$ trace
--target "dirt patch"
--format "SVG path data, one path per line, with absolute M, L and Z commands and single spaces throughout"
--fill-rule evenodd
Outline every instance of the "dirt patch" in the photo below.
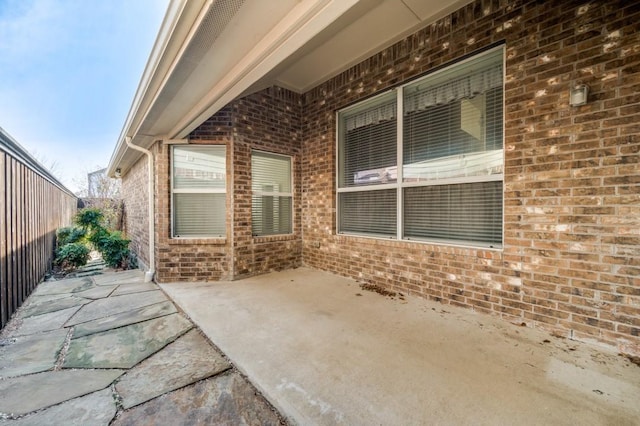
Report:
M 373 284 L 363 283 L 359 285 L 362 290 L 364 290 L 374 292 L 384 296 L 387 296 L 392 298 L 397 296 L 397 292 L 390 291 L 380 286 Z
M 620 354 L 625 357 L 632 363 L 640 367 L 640 356 L 635 356 L 627 354 Z

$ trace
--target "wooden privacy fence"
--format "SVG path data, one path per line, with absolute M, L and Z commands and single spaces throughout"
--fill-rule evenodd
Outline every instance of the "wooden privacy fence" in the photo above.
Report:
M 1 329 L 5 326 L 11 316 L 29 295 L 51 267 L 55 246 L 55 233 L 57 228 L 70 225 L 77 208 L 77 198 L 17 143 L 17 142 L 0 127 L 0 309 Z

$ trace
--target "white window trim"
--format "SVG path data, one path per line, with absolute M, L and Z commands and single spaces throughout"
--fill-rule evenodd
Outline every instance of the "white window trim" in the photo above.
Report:
M 170 162 L 169 166 L 170 182 L 170 231 L 171 239 L 178 240 L 193 240 L 197 239 L 220 240 L 226 239 L 226 236 L 216 236 L 202 235 L 186 236 L 184 237 L 175 235 L 175 225 L 174 194 L 179 193 L 194 193 L 203 194 L 207 193 L 224 194 L 228 193 L 226 187 L 228 183 L 225 178 L 225 188 L 197 188 L 199 189 L 190 188 L 174 189 L 174 148 L 181 148 L 188 144 L 181 142 L 177 142 L 175 143 L 168 143 L 170 146 Z M 214 147 L 225 147 L 225 157 L 227 153 L 227 149 L 226 145 L 208 145 Z M 226 221 L 226 212 L 225 210 L 225 223 Z M 225 169 L 226 167 L 226 158 L 225 160 Z
M 460 66 L 468 62 L 477 60 L 483 56 L 502 51 L 503 73 L 503 82 L 506 81 L 506 57 L 505 46 L 501 45 L 461 60 L 392 89 L 383 92 L 342 109 L 336 112 L 336 132 L 335 136 L 336 144 L 336 200 L 337 211 L 336 218 L 336 235 L 355 236 L 363 238 L 423 243 L 424 244 L 454 246 L 475 249 L 484 249 L 502 251 L 504 246 L 504 173 L 505 161 L 504 154 L 505 150 L 504 145 L 505 136 L 504 115 L 505 106 L 504 83 L 502 102 L 503 115 L 502 138 L 503 142 L 502 157 L 502 173 L 485 176 L 477 176 L 459 177 L 439 180 L 415 182 L 404 182 L 403 169 L 403 136 L 404 136 L 402 115 L 405 88 L 416 84 L 425 79 L 430 79 L 454 67 Z M 458 240 L 435 239 L 403 237 L 404 229 L 404 188 L 434 185 L 449 185 L 459 183 L 467 183 L 488 182 L 490 181 L 503 181 L 502 192 L 503 196 L 502 211 L 502 227 L 501 244 L 493 244 L 470 241 L 468 243 Z M 395 183 L 356 186 L 340 188 L 340 120 L 340 115 L 363 106 L 364 103 L 369 103 L 388 95 L 390 91 L 396 91 L 397 112 L 397 128 L 396 132 L 397 154 L 397 178 Z M 348 231 L 338 232 L 341 227 L 340 220 L 340 193 L 372 191 L 385 189 L 397 189 L 397 227 L 395 236 L 385 235 L 366 234 Z

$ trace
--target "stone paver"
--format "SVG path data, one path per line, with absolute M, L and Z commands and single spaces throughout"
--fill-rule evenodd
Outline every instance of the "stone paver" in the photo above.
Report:
M 114 420 L 113 425 L 149 426 L 157 424 L 157 419 L 169 419 L 182 418 L 181 425 L 281 425 L 280 419 L 261 398 L 257 396 L 254 388 L 237 373 L 230 373 L 210 378 L 189 386 L 164 395 L 126 411 Z
M 110 369 L 112 370 L 67 370 L 47 372 L 12 378 L 0 381 L 0 413 L 18 415 L 24 414 L 52 406 L 56 404 L 106 388 L 116 379 L 123 374 L 124 370 Z M 50 423 L 56 424 L 57 420 Z
M 35 296 L 41 296 L 57 294 L 61 294 L 74 293 L 86 290 L 95 287 L 95 284 L 88 278 L 74 278 L 76 279 L 71 279 L 56 281 L 50 281 L 40 284 L 33 294 Z
M 62 329 L 45 333 L 11 338 L 3 341 L 4 345 L 0 346 L 0 377 L 4 378 L 40 372 L 53 369 L 59 352 L 63 346 L 67 335 L 67 330 Z
M 130 368 L 176 339 L 194 326 L 178 313 L 91 335 L 72 340 L 63 365 L 66 368 Z
M 97 319 L 106 317 L 124 312 L 141 307 L 150 305 L 168 300 L 162 291 L 157 290 L 147 292 L 143 295 L 135 294 L 130 294 L 110 297 L 93 301 L 82 308 L 66 325 L 70 326 Z
M 116 274 L 109 274 L 99 275 L 91 277 L 94 282 L 98 285 L 110 285 L 117 284 L 136 283 L 140 283 L 143 281 L 144 273 L 139 270 L 130 270 L 128 271 L 119 272 Z
M 106 389 L 62 403 L 28 416 L 15 420 L 0 421 L 1 424 L 20 426 L 40 426 L 52 424 L 52 419 L 55 419 L 56 423 L 60 425 L 107 426 L 115 416 L 117 409 L 113 393 L 110 387 Z
M 118 288 L 114 291 L 113 296 L 150 291 L 158 289 L 157 285 L 153 283 L 136 283 L 132 284 L 122 284 L 118 286 Z
M 123 376 L 116 385 L 116 389 L 122 398 L 122 404 L 124 408 L 129 408 L 154 398 L 165 393 L 178 389 L 214 375 L 231 368 L 231 364 L 220 355 L 197 330 L 193 330 L 169 345 L 162 351 L 155 354 L 132 369 Z
M 45 314 L 28 317 L 23 320 L 20 328 L 9 336 L 13 337 L 21 335 L 26 335 L 55 330 L 62 328 L 67 321 L 80 309 L 81 305 Z
M 94 287 L 87 289 L 83 291 L 74 293 L 77 296 L 89 299 L 95 300 L 107 297 L 118 287 L 116 286 L 94 286 Z
M 91 300 L 74 296 L 53 295 L 50 297 L 34 297 L 29 305 L 24 307 L 24 309 L 20 311 L 21 318 L 25 318 L 36 315 L 40 315 L 65 309 L 76 306 L 80 306 L 91 302 Z
M 164 302 L 158 303 L 113 315 L 82 323 L 75 326 L 72 338 L 74 339 L 96 333 L 128 325 L 171 314 L 178 312 L 174 305 L 169 300 Z
M 86 270 L 69 279 L 41 283 L 15 316 L 0 333 L 0 425 L 109 425 L 115 422 L 133 422 L 137 424 L 283 424 L 279 416 L 249 382 L 242 378 L 227 360 L 175 306 L 154 283 L 144 283 L 142 271 L 111 272 L 92 267 L 92 271 Z M 95 276 L 79 278 L 82 273 L 101 273 Z

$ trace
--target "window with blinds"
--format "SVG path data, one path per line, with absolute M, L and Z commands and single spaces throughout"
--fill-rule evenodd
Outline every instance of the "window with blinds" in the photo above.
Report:
M 172 196 L 172 237 L 196 238 L 221 237 L 226 236 L 226 150 L 225 146 L 174 146 L 172 150 L 171 182 Z
M 338 112 L 338 232 L 406 239 L 495 247 L 502 245 L 503 196 L 503 48 L 497 48 L 431 74 L 391 92 Z
M 292 168 L 291 157 L 258 151 L 252 151 L 252 235 L 259 236 L 285 234 L 292 234 L 292 213 L 293 209 L 292 176 Z

